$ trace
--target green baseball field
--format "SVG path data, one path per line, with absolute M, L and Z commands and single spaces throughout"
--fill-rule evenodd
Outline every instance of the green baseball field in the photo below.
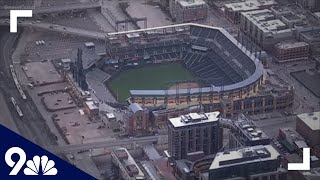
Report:
M 171 63 L 169 64 L 160 64 L 144 66 L 130 69 L 124 70 L 110 81 L 108 84 L 116 98 L 118 98 L 118 102 L 124 102 L 126 98 L 130 96 L 129 90 L 133 89 L 137 90 L 148 89 L 167 89 L 171 86 L 170 82 L 174 81 L 191 80 L 196 77 L 189 71 L 180 63 Z

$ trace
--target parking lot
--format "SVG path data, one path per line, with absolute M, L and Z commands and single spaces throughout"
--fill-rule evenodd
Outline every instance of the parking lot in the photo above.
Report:
M 105 51 L 103 47 L 103 41 L 95 40 L 87 38 L 80 37 L 63 34 L 55 33 L 51 32 L 50 35 L 41 31 L 37 31 L 32 33 L 32 38 L 29 38 L 26 44 L 25 51 L 21 58 L 24 62 L 29 61 L 36 62 L 44 60 L 51 60 L 56 59 L 71 58 L 72 54 L 76 54 L 77 48 L 82 47 L 85 42 L 93 42 L 96 46 L 97 51 L 101 52 Z M 46 43 L 43 45 L 37 45 L 36 42 L 40 40 L 42 40 Z
M 293 112 L 300 113 L 305 113 L 315 111 L 319 111 L 320 109 L 320 98 L 317 97 L 309 90 L 293 77 L 290 73 L 298 71 L 300 71 L 312 69 L 315 67 L 315 63 L 312 61 L 300 61 L 298 62 L 292 62 L 283 64 L 279 64 L 274 62 L 271 62 L 268 64 L 270 69 L 274 72 L 276 72 L 276 76 L 280 79 L 295 87 L 295 102 L 294 109 L 292 109 Z M 300 104 L 297 107 L 296 104 Z
M 44 104 L 49 111 L 55 111 L 64 109 L 68 109 L 76 107 L 76 106 L 72 99 L 68 93 L 64 93 L 60 92 L 58 93 L 53 93 L 47 94 L 43 96 L 43 100 Z
M 37 85 L 41 85 L 51 83 L 57 82 L 61 82 L 64 80 L 63 79 L 60 74 L 56 71 L 52 63 L 48 61 L 44 61 L 46 62 L 34 62 L 26 63 L 23 69 L 26 75 L 29 80 Z
M 110 131 L 106 130 L 106 128 L 102 122 L 100 121 L 90 121 L 86 115 L 81 115 L 78 108 L 73 108 L 75 109 L 60 111 L 55 113 L 56 115 L 55 119 L 57 123 L 66 137 L 70 143 L 71 144 L 79 144 L 87 142 L 94 142 L 108 139 L 112 140 L 114 138 L 110 137 Z
M 102 31 L 100 27 L 98 26 L 96 22 L 94 22 L 87 10 L 82 10 L 84 11 L 68 12 L 56 14 L 51 14 L 43 18 L 41 18 L 41 21 L 44 22 L 60 25 L 70 27 L 88 30 L 97 31 Z
M 43 94 L 52 92 L 61 91 L 68 87 L 69 85 L 68 83 L 64 82 L 62 83 L 51 84 L 46 86 L 41 86 L 37 88 L 36 87 L 36 92 L 38 95 L 42 95 Z

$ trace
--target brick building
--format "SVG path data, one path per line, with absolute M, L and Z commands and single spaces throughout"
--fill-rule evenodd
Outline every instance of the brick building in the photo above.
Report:
M 147 109 L 143 109 L 140 105 L 136 103 L 132 103 L 129 107 L 130 112 L 129 115 L 127 128 L 128 130 L 128 134 L 131 135 L 139 135 L 146 134 L 149 130 L 149 112 Z
M 196 21 L 198 20 L 205 19 L 207 18 L 207 14 L 208 8 L 207 4 L 202 0 L 170 0 L 169 5 L 169 11 L 173 19 L 180 23 Z
M 303 136 L 306 140 L 308 144 L 312 147 L 319 146 L 320 144 L 320 112 L 314 112 L 312 113 L 308 113 L 300 114 L 297 116 L 296 127 L 297 132 Z
M 283 41 L 285 42 L 281 42 L 275 45 L 274 50 L 274 52 L 278 62 L 284 62 L 302 60 L 308 60 L 309 56 L 309 44 L 305 42 L 289 41 Z

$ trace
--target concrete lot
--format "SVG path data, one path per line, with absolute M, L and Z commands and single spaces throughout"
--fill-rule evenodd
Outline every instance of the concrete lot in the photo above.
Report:
M 319 98 L 320 98 L 320 83 L 314 83 L 316 82 L 320 82 L 320 73 L 316 71 L 302 71 L 298 72 L 294 72 L 290 74 L 298 81 L 302 84 L 316 96 Z
M 73 108 L 77 106 L 75 104 L 68 93 L 64 93 L 60 92 L 61 93 L 48 94 L 44 95 L 44 100 L 43 100 L 46 107 L 51 111 L 55 111 L 59 110 Z
M 57 123 L 61 129 L 65 129 L 65 133 L 66 137 L 70 143 L 71 144 L 80 144 L 85 142 L 86 140 L 89 141 L 89 140 L 102 138 L 105 140 L 109 136 L 111 135 L 107 132 L 105 128 L 98 128 L 99 126 L 103 126 L 103 122 L 94 122 L 90 121 L 86 115 L 82 115 L 79 113 L 79 109 L 75 109 L 56 112 L 57 116 L 58 117 L 55 118 L 60 119 Z M 83 135 L 84 139 L 82 137 Z
M 89 11 L 80 11 L 76 13 L 61 13 L 58 15 L 49 15 L 49 16 L 42 19 L 41 21 L 54 24 L 61 25 L 69 27 L 77 28 L 82 29 L 96 31 L 102 31 L 100 27 L 93 20 L 88 12 Z
M 82 47 L 85 42 L 91 42 L 95 43 L 96 47 L 96 51 L 101 52 L 105 52 L 104 46 L 104 42 L 102 41 L 92 39 L 88 38 L 79 37 L 56 33 L 50 32 L 38 31 L 27 33 L 33 37 L 28 39 L 27 40 L 25 48 L 25 52 L 21 55 L 21 59 L 25 61 L 29 60 L 34 62 L 36 61 L 40 61 L 44 59 L 54 59 L 71 58 L 71 54 L 77 50 L 77 48 Z M 45 41 L 45 45 L 36 45 L 36 41 L 40 40 Z
M 51 93 L 50 92 L 65 90 L 64 89 L 69 86 L 69 84 L 65 82 L 63 83 L 58 83 L 45 86 L 41 86 L 36 88 L 36 93 L 39 94 Z
M 63 81 L 63 79 L 60 74 L 56 71 L 52 63 L 50 62 L 33 62 L 25 64 L 26 69 L 24 71 L 26 75 L 31 82 L 33 82 L 38 85 L 49 83 L 59 82 Z
M 287 117 L 278 117 L 272 118 L 256 121 L 255 122 L 257 125 L 257 127 L 262 128 L 260 129 L 267 134 L 270 138 L 278 136 L 279 132 L 279 128 L 291 128 L 295 129 L 296 125 L 296 117 L 294 116 L 289 116 Z
M 320 106 L 319 104 L 320 98 L 317 97 L 312 93 L 304 86 L 293 77 L 289 74 L 292 72 L 311 69 L 315 67 L 315 63 L 311 61 L 301 61 L 299 62 L 292 62 L 284 64 L 279 64 L 272 62 L 269 63 L 269 68 L 274 72 L 276 72 L 276 76 L 277 76 L 289 84 L 294 86 L 295 88 L 295 103 L 294 108 L 292 111 L 296 113 L 305 113 L 314 111 L 318 111 L 320 110 Z M 296 104 L 300 104 L 297 107 Z
M 78 3 L 81 1 L 77 0 L 66 0 L 68 1 L 62 0 L 37 0 L 39 1 L 35 1 L 39 4 L 41 4 L 42 7 L 51 6 L 65 5 L 68 4 Z

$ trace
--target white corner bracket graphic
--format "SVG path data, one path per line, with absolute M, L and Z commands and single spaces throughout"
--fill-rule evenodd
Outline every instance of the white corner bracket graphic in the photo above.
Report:
M 310 170 L 310 148 L 303 148 L 303 163 L 288 163 L 288 170 Z
M 18 17 L 32 17 L 32 10 L 10 10 L 10 32 L 12 33 L 16 33 L 17 31 L 17 24 L 18 26 L 17 21 Z

